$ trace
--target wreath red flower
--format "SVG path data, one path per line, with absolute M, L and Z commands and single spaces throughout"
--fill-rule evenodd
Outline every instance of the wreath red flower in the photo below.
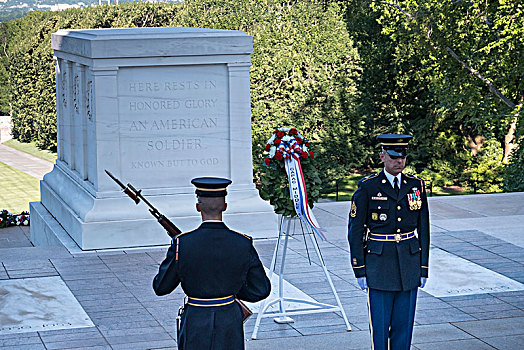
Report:
M 313 207 L 315 201 L 319 198 L 322 182 L 313 161 L 314 155 L 313 151 L 309 150 L 310 145 L 309 141 L 294 128 L 278 128 L 272 132 L 271 136 L 264 148 L 264 164 L 260 172 L 260 182 L 257 187 L 262 198 L 269 201 L 274 207 L 276 213 L 288 216 L 295 216 L 296 214 L 293 203 L 290 198 L 288 181 L 283 160 L 290 157 L 300 157 L 300 161 L 308 194 L 308 203 L 310 207 Z

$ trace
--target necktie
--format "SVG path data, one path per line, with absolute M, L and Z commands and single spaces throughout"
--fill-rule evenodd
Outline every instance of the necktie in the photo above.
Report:
M 398 197 L 399 192 L 399 188 L 398 179 L 397 177 L 394 177 L 394 188 L 396 192 L 396 193 Z

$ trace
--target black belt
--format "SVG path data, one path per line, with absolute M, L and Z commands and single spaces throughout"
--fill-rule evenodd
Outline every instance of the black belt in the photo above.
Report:
M 399 242 L 403 240 L 406 240 L 414 237 L 415 235 L 414 231 L 412 231 L 407 233 L 387 234 L 381 234 L 371 233 L 369 234 L 369 238 L 370 240 L 383 241 L 394 241 L 398 243 Z
M 218 298 L 213 298 L 209 299 L 197 298 L 188 297 L 188 299 L 187 304 L 190 305 L 195 306 L 206 307 L 221 306 L 228 305 L 234 302 L 234 297 L 235 296 L 231 295 L 229 296 Z

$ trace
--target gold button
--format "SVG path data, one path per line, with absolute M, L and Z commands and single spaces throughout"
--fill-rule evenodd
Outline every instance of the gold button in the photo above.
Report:
M 381 206 L 378 206 L 378 209 L 381 209 Z
M 399 222 L 403 219 L 399 217 L 397 220 L 398 220 Z
M 397 229 L 397 232 L 401 232 L 401 230 L 399 229 Z
M 369 253 L 372 251 L 368 250 L 368 254 Z
M 397 206 L 397 210 L 400 210 L 401 208 L 401 206 Z

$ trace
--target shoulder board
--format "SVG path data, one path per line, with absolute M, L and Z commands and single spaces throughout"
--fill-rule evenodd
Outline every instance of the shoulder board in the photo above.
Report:
M 252 241 L 252 237 L 242 233 L 234 231 L 230 231 L 232 232 L 242 236 Z
M 375 173 L 370 175 L 369 175 L 361 179 L 359 182 L 362 183 L 372 179 L 380 175 L 378 174 L 380 173 Z
M 409 174 L 403 174 L 408 178 L 413 179 L 419 181 L 423 192 L 425 191 L 425 183 L 423 179 L 417 176 Z
M 409 174 L 402 174 L 409 178 L 415 179 L 423 182 L 423 179 L 417 176 Z
M 185 234 L 189 234 L 195 231 L 189 231 L 187 232 L 183 232 L 175 236 L 173 239 L 177 239 L 181 237 L 182 236 L 187 235 Z

